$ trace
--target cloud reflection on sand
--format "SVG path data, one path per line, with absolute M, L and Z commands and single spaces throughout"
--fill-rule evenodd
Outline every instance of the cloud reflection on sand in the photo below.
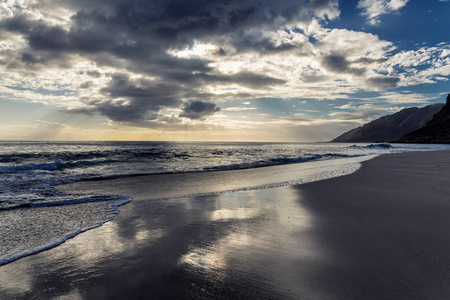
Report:
M 47 269 L 49 273 L 53 273 L 58 274 L 62 271 L 61 277 L 72 278 L 74 282 L 87 279 L 79 277 L 80 272 L 86 276 L 98 276 L 98 271 L 101 264 L 113 259 L 119 255 L 138 247 L 143 244 L 150 244 L 165 235 L 164 230 L 160 229 L 149 230 L 145 228 L 145 222 L 138 220 L 136 230 L 131 238 L 125 239 L 120 236 L 120 232 L 119 225 L 114 222 L 109 222 L 93 231 L 92 234 L 81 234 L 59 246 L 37 254 L 43 261 L 35 261 L 33 256 L 23 258 L 13 263 L 5 265 L 0 268 L 0 296 L 3 289 L 11 294 L 20 294 L 32 291 L 34 287 L 40 284 L 35 275 Z M 60 299 L 83 299 L 75 289 Z
M 274 288 L 286 291 L 294 289 L 287 278 L 302 278 L 303 274 L 290 266 L 289 262 L 309 258 L 317 259 L 320 255 L 313 240 L 307 238 L 313 221 L 309 213 L 298 204 L 296 196 L 288 189 L 269 189 L 266 193 L 254 191 L 229 194 L 223 197 L 218 197 L 216 204 L 221 200 L 228 199 L 221 204 L 227 208 L 220 206 L 209 214 L 211 221 L 221 223 L 231 223 L 227 230 L 225 235 L 215 240 L 203 241 L 198 247 L 192 248 L 186 253 L 180 257 L 178 265 L 194 276 L 199 273 L 213 280 L 225 282 L 232 277 L 240 276 L 253 279 L 266 277 L 270 280 L 265 284 L 272 284 Z M 251 207 L 233 207 L 238 200 L 242 206 L 243 199 L 248 199 L 246 205 Z
M 202 269 L 206 271 L 211 270 L 219 270 L 225 268 L 226 264 L 224 256 L 220 256 L 220 251 L 209 251 L 209 249 L 197 248 L 184 255 L 180 259 L 180 264 L 187 264 L 189 267 Z
M 114 290 L 121 290 L 125 283 L 128 290 L 146 286 L 146 293 L 185 293 L 198 296 L 206 293 L 211 299 L 218 290 L 227 291 L 234 285 L 250 286 L 250 290 L 233 289 L 248 295 L 257 295 L 268 290 L 279 291 L 280 295 L 296 288 L 288 278 L 306 278 L 307 272 L 299 272 L 300 268 L 291 268 L 291 260 L 299 261 L 303 258 L 318 258 L 317 244 L 308 235 L 313 220 L 307 211 L 299 204 L 297 195 L 292 188 L 277 188 L 273 189 L 247 191 L 165 200 L 132 201 L 129 205 L 121 207 L 121 212 L 115 220 L 95 229 L 82 234 L 53 249 L 0 267 L 0 280 L 5 283 L 0 291 L 0 296 L 20 295 L 25 296 L 36 293 L 42 297 L 58 295 L 73 295 L 79 289 L 84 293 L 100 292 L 94 286 L 107 285 L 109 290 L 100 290 L 105 298 L 116 295 Z M 179 291 L 173 291 L 167 286 L 172 282 L 180 282 Z M 55 291 L 41 291 L 43 286 L 55 286 Z M 265 287 L 259 288 L 262 279 Z
M 236 209 L 222 209 L 216 210 L 211 213 L 211 220 L 216 221 L 222 220 L 239 219 L 248 219 L 256 216 L 257 211 L 255 209 L 251 208 L 238 208 Z

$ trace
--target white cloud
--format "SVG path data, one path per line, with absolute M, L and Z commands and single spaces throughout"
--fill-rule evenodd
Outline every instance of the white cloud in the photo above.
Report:
M 388 14 L 396 11 L 405 6 L 409 0 L 360 0 L 357 5 L 357 9 L 358 8 L 362 10 L 362 15 L 366 17 L 369 24 L 374 25 L 378 24 L 380 22 L 379 17 L 384 14 Z
M 391 42 L 380 40 L 378 36 L 374 34 L 344 29 L 329 29 L 321 27 L 315 20 L 310 25 L 306 26 L 305 30 L 307 34 L 317 39 L 313 51 L 323 53 L 337 53 L 345 56 L 349 59 L 355 59 L 363 57 L 367 58 L 376 59 L 382 58 L 389 52 L 395 49 L 395 48 Z
M 346 107 L 345 105 L 339 108 L 349 109 L 353 112 L 339 111 L 333 112 L 328 115 L 333 116 L 331 117 L 341 120 L 347 120 L 358 121 L 362 123 L 366 120 L 373 117 L 377 117 L 388 112 L 386 107 L 371 105 L 373 104 L 362 104 L 364 105 Z
M 432 47 L 423 47 L 417 50 L 403 51 L 392 56 L 385 62 L 378 65 L 376 71 L 380 73 L 385 73 L 391 76 L 398 76 L 400 80 L 399 86 L 411 86 L 420 84 L 433 83 L 440 81 L 447 81 L 450 74 L 450 44 L 446 43 L 440 43 L 439 45 Z
M 258 108 L 252 107 L 230 107 L 222 109 L 224 111 L 232 111 L 236 112 L 241 111 L 256 110 Z
M 336 106 L 334 107 L 340 109 L 345 110 L 355 110 L 358 108 L 351 102 L 348 103 L 340 106 Z
M 415 104 L 421 106 L 428 105 L 431 101 L 436 100 L 442 100 L 444 95 L 438 94 L 432 94 L 426 95 L 422 94 L 418 94 L 411 91 L 406 91 L 404 92 L 385 92 L 381 93 L 378 97 L 374 97 L 367 99 L 362 99 L 360 100 L 381 103 L 385 103 L 385 106 L 390 105 L 394 105 L 403 107 L 403 105 L 407 104 L 412 105 L 410 104 Z M 393 111 L 393 109 L 389 107 L 389 111 Z

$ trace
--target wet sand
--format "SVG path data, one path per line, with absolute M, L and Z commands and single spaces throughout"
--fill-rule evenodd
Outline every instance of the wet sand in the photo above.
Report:
M 339 299 L 450 299 L 450 151 L 388 155 L 365 162 L 359 171 L 349 176 L 296 187 L 301 204 L 312 216 L 319 244 L 328 251 L 329 266 L 321 271 L 325 289 Z
M 139 199 L 121 207 L 121 213 L 112 221 L 69 240 L 57 247 L 16 261 L 0 267 L 0 299 L 144 299 L 448 299 L 450 292 L 450 183 L 450 151 L 385 155 L 365 162 L 361 169 L 350 175 L 296 186 L 164 199 L 145 197 L 145 177 L 135 177 L 133 184 L 141 186 L 135 196 Z M 118 181 L 109 180 L 102 185 L 106 193 L 118 188 Z M 101 182 L 95 182 L 95 190 L 101 190 Z

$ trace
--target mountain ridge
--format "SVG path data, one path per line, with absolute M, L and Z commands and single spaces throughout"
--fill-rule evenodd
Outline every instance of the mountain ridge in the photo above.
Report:
M 399 139 L 392 142 L 411 143 L 450 143 L 450 93 L 446 99 L 446 103 L 440 111 L 434 115 L 432 119 L 424 126 L 405 135 Z
M 399 140 L 406 135 L 424 126 L 432 119 L 434 115 L 440 112 L 445 105 L 441 103 L 439 104 L 433 104 L 422 108 L 414 107 L 405 109 L 393 114 L 384 116 L 346 132 L 332 140 L 331 142 L 389 142 L 395 140 Z

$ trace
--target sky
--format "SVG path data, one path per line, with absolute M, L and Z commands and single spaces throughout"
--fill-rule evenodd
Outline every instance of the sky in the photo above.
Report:
M 305 142 L 328 141 L 344 132 L 387 114 L 392 114 L 404 108 L 444 102 L 450 90 L 450 0 L 276 0 L 219 0 L 0 0 L 0 140 L 107 140 Z

